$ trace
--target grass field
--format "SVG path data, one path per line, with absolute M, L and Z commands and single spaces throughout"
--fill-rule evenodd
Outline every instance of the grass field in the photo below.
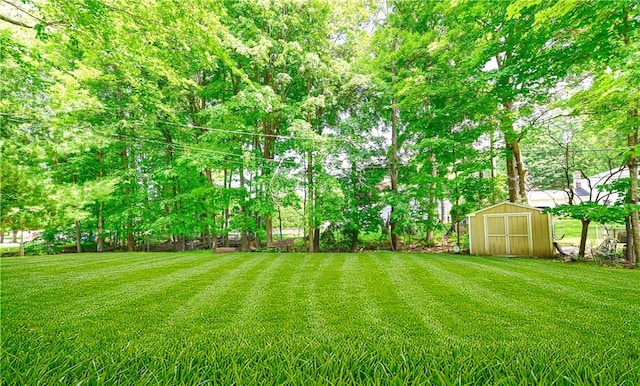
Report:
M 578 246 L 580 242 L 581 228 L 581 224 L 580 220 L 555 218 L 554 220 L 555 236 L 562 238 L 558 242 L 562 244 L 568 244 Z M 598 243 L 596 230 L 600 225 L 594 223 L 589 225 L 589 230 L 587 240 L 587 246 L 593 246 Z
M 640 271 L 606 268 L 581 263 L 569 265 L 549 260 L 489 258 L 440 255 L 377 253 L 347 254 L 220 254 L 200 253 L 125 253 L 66 255 L 1 259 L 2 384 L 99 384 L 110 385 L 121 384 L 455 384 L 567 384 L 640 385 Z

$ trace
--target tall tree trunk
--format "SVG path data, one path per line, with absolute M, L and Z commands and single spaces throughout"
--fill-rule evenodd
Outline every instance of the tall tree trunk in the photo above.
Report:
M 509 197 L 509 201 L 514 203 L 518 202 L 527 203 L 525 182 L 526 172 L 519 144 L 520 139 L 514 128 L 514 123 L 511 114 L 515 108 L 512 100 L 503 104 L 506 112 L 502 120 L 502 124 L 501 129 L 504 135 L 505 145 L 507 152 L 506 166 L 507 170 Z
M 19 248 L 19 256 L 23 256 L 25 255 L 24 246 L 24 230 L 25 224 L 24 219 L 21 219 L 21 225 L 20 223 L 21 231 L 20 229 L 21 234 Z M 18 232 L 14 231 L 14 236 L 17 237 L 17 233 Z
M 513 203 L 517 202 L 518 196 L 518 192 L 517 175 L 515 166 L 515 162 L 513 154 L 512 154 L 510 146 L 507 146 L 509 154 L 507 155 L 506 164 L 508 183 L 509 201 Z
M 627 140 L 631 155 L 627 162 L 630 175 L 629 201 L 632 206 L 639 204 L 638 179 L 638 158 L 637 154 L 638 136 L 638 128 L 637 124 L 638 114 L 638 104 L 628 110 L 628 117 L 632 124 L 631 130 L 627 135 Z M 631 235 L 633 252 L 630 262 L 637 265 L 637 261 L 640 256 L 640 222 L 638 210 L 634 209 L 631 213 L 630 217 L 632 234 L 627 234 L 628 241 Z M 631 43 L 631 37 L 629 36 L 630 22 L 629 7 L 623 7 L 624 12 L 623 27 L 622 35 L 625 46 L 629 47 Z M 628 250 L 631 246 L 627 245 Z
M 104 252 L 104 206 L 103 202 L 99 202 L 98 207 L 97 221 L 96 252 Z M 98 162 L 100 164 L 99 177 L 100 182 L 104 177 L 103 161 L 103 151 L 101 148 L 97 154 Z
M 135 134 L 132 129 L 130 134 L 125 130 L 121 137 L 122 150 L 120 154 L 122 166 L 124 173 L 127 177 L 123 191 L 125 197 L 124 201 L 124 210 L 131 209 L 131 196 L 133 192 L 133 178 L 129 175 L 130 165 L 129 158 L 134 159 L 132 152 L 133 150 L 130 151 L 127 143 L 127 136 Z M 123 237 L 126 243 L 126 247 L 127 251 L 134 251 L 135 247 L 135 238 L 133 232 L 133 221 L 130 213 L 126 215 L 125 228 L 122 233 L 117 234 L 119 237 Z M 115 114 L 117 119 L 125 119 L 125 110 L 119 109 Z M 122 91 L 118 89 L 115 96 L 116 100 L 122 100 Z
M 427 232 L 425 239 L 425 241 L 427 244 L 427 245 L 431 246 L 435 243 L 434 230 L 435 229 L 430 228 Z
M 76 250 L 77 254 L 82 252 L 81 247 L 81 242 L 80 225 L 79 220 L 75 219 L 75 238 Z M 77 186 L 77 177 L 75 171 L 72 176 L 72 180 L 74 185 Z
M 97 231 L 96 242 L 97 242 L 96 249 L 97 252 L 104 252 L 104 204 L 100 201 L 98 209 L 97 227 Z
M 269 245 L 272 243 L 273 237 L 272 235 L 273 231 L 273 223 L 272 216 L 270 213 L 266 214 L 265 215 L 265 224 L 266 240 L 266 244 Z
M 314 238 L 315 234 L 314 207 L 314 200 L 313 177 L 313 155 L 310 149 L 307 156 L 307 181 L 308 185 L 307 198 L 308 224 L 308 253 L 315 253 L 315 245 Z
M 126 236 L 126 247 L 127 251 L 134 251 L 135 247 L 135 238 L 133 232 L 133 221 L 129 218 L 126 222 L 124 233 Z M 129 171 L 128 151 L 125 142 L 123 151 L 121 153 L 121 159 L 123 168 L 125 171 Z M 128 209 L 131 204 L 131 199 L 132 189 L 129 185 L 124 188 L 125 200 L 125 208 Z M 126 181 L 130 184 L 131 184 L 131 181 Z
M 229 203 L 227 202 L 224 209 L 223 214 L 223 247 L 228 248 L 229 246 L 229 237 L 228 233 L 230 212 L 229 209 Z M 230 189 L 232 177 L 231 172 L 225 168 L 224 171 L 224 177 L 223 175 L 224 183 L 223 181 L 225 192 L 226 192 Z M 227 177 L 229 181 L 227 184 Z
M 314 240 L 313 238 L 314 244 L 314 251 L 319 252 L 320 250 L 320 228 L 315 228 L 314 231 Z
M 497 204 L 497 189 L 496 174 L 495 157 L 494 150 L 495 140 L 494 136 L 495 134 L 494 130 L 491 130 L 490 135 L 490 141 L 491 173 L 492 189 L 491 204 L 493 205 Z
M 131 252 L 135 250 L 135 237 L 132 228 L 132 224 L 130 223 L 128 224 L 127 237 L 127 251 Z
M 520 150 L 519 141 L 515 141 L 512 145 L 514 152 L 514 159 L 516 163 L 516 170 L 518 177 L 518 182 L 519 202 L 527 205 L 526 184 L 526 169 L 525 169 L 521 151 Z
M 591 220 L 587 219 L 581 219 L 581 233 L 579 249 L 578 255 L 581 257 L 585 257 L 586 244 L 588 235 L 588 231 Z
M 76 251 L 77 253 L 81 253 L 82 252 L 81 245 L 81 240 L 80 223 L 77 219 L 75 222 L 75 233 Z
M 435 243 L 434 232 L 436 211 L 436 207 L 437 203 L 435 194 L 433 188 L 429 196 L 429 206 L 428 210 L 429 228 L 426 235 L 425 240 L 428 245 L 431 245 Z M 434 152 L 430 157 L 430 161 L 432 168 L 431 177 L 435 180 L 437 177 L 438 172 L 436 164 L 436 157 Z
M 637 257 L 635 253 L 634 247 L 635 241 L 633 237 L 633 230 L 630 216 L 625 218 L 625 227 L 627 239 L 626 242 L 625 258 L 629 263 L 633 263 L 633 262 L 637 263 Z
M 279 204 L 278 209 L 278 220 L 279 224 L 280 240 L 283 240 L 283 232 L 282 221 L 281 208 Z
M 211 223 L 207 225 L 205 230 L 206 234 L 205 238 L 209 248 L 215 253 L 217 246 L 217 239 L 216 218 L 213 201 L 213 196 L 208 200 L 210 210 L 208 214 L 206 212 L 204 216 L 209 216 Z M 206 168 L 205 173 L 209 187 L 214 187 L 212 172 L 210 168 Z
M 628 165 L 630 177 L 630 182 L 629 201 L 632 206 L 637 205 L 639 200 L 638 179 L 638 157 L 636 152 L 636 148 L 638 144 L 638 131 L 637 127 L 634 127 L 632 132 L 628 134 L 628 145 L 631 150 L 631 155 L 628 160 Z M 633 264 L 637 264 L 637 259 L 640 254 L 640 226 L 639 214 L 637 209 L 634 209 L 630 214 L 632 228 L 633 246 L 634 255 L 632 261 Z M 634 109 L 630 111 L 631 119 L 637 119 L 637 110 Z
M 239 251 L 244 252 L 250 251 L 249 250 L 248 230 L 247 232 L 248 224 L 248 215 L 247 202 L 244 196 L 241 206 L 241 210 L 243 221 L 243 228 L 241 234 L 241 238 L 239 247 Z M 243 192 L 245 187 L 244 169 L 242 166 L 240 169 L 240 187 Z
M 263 156 L 266 162 L 263 167 L 264 193 L 266 199 L 269 194 L 270 196 L 269 179 L 271 176 L 271 166 L 270 164 L 273 160 L 272 145 L 275 137 L 276 131 L 275 127 L 271 127 L 273 122 L 269 121 L 263 121 L 263 132 L 264 136 L 263 141 Z M 265 222 L 266 242 L 269 246 L 272 242 L 272 230 L 273 232 L 272 215 L 268 210 L 265 214 Z
M 350 237 L 350 252 L 354 253 L 358 251 L 359 247 L 359 242 L 358 238 L 359 234 L 358 230 L 354 230 L 349 232 L 348 233 Z
M 398 188 L 398 120 L 399 110 L 397 104 L 397 99 L 394 94 L 391 100 L 391 143 L 389 151 L 389 169 L 391 188 L 391 193 L 394 200 L 397 198 Z M 395 205 L 392 205 L 390 211 L 390 235 L 391 249 L 398 252 L 397 220 L 394 215 L 396 211 Z M 391 64 L 392 82 L 395 83 L 397 72 L 395 58 L 392 58 Z M 394 38 L 391 49 L 392 52 L 395 52 L 397 48 L 397 38 Z

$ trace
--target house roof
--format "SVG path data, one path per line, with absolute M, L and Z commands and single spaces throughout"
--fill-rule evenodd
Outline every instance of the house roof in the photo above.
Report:
M 621 178 L 628 178 L 630 174 L 627 167 L 620 169 L 613 169 L 605 171 L 587 178 L 578 178 L 574 179 L 574 185 L 573 192 L 577 198 L 583 201 L 590 200 L 593 193 L 596 187 Z M 568 202 L 567 192 L 560 190 L 532 190 L 527 193 L 527 199 L 533 205 L 544 207 L 550 207 Z M 590 184 L 591 189 L 588 188 Z
M 607 182 L 607 180 L 613 180 L 623 178 L 629 178 L 630 176 L 629 168 L 625 167 L 618 170 L 613 169 L 597 174 L 588 178 L 595 183 L 593 184 L 602 184 Z
M 582 197 L 587 197 L 591 194 L 588 191 L 581 187 L 577 187 L 579 188 L 574 188 L 573 190 L 576 195 Z
M 527 198 L 529 201 L 550 200 L 556 200 L 561 201 L 567 199 L 567 193 L 562 190 L 532 190 L 527 193 Z

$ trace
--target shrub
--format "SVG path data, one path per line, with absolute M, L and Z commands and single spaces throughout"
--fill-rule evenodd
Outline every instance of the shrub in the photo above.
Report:
M 30 242 L 24 244 L 24 250 L 26 255 L 54 255 L 60 253 L 60 249 L 52 243 L 48 242 L 42 238 L 37 238 Z

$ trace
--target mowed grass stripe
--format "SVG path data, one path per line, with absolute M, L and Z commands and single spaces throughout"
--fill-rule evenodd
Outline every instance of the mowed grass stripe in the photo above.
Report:
M 239 263 L 216 278 L 210 277 L 208 281 L 203 281 L 187 296 L 183 296 L 178 306 L 158 324 L 153 326 L 149 334 L 154 336 L 151 340 L 156 339 L 161 341 L 170 337 L 181 337 L 196 334 L 205 334 L 218 329 L 224 330 L 237 312 L 239 299 L 243 295 L 247 285 L 263 270 L 268 261 L 266 255 L 244 255 L 230 255 Z
M 67 318 L 72 320 L 66 324 L 77 325 L 88 324 L 117 325 L 124 317 L 127 321 L 126 328 L 130 330 L 145 329 L 151 324 L 159 323 L 178 307 L 184 299 L 191 296 L 213 281 L 219 280 L 218 275 L 222 275 L 226 272 L 236 270 L 248 261 L 228 256 L 212 256 L 207 260 L 194 260 L 183 268 L 175 267 L 171 273 L 163 274 L 133 283 L 129 283 L 116 287 L 109 291 L 97 294 L 92 298 L 100 300 L 90 312 L 76 314 L 70 311 Z M 88 307 L 71 304 L 74 309 L 86 309 Z
M 266 294 L 271 291 L 271 285 L 278 269 L 286 259 L 280 255 L 269 255 L 265 257 L 268 263 L 255 278 L 248 283 L 251 286 L 242 291 L 241 301 L 237 310 L 231 323 L 231 329 L 233 329 L 235 334 L 243 335 L 250 331 L 250 334 L 263 334 L 265 330 L 265 326 L 260 323 L 261 314 L 270 311 L 269 306 L 264 300 Z
M 523 287 L 521 283 L 514 281 L 501 287 L 495 288 L 487 274 L 481 270 L 466 275 L 460 274 L 450 265 L 451 261 L 417 255 L 406 257 L 406 263 L 413 267 L 407 272 L 414 277 L 413 282 L 419 282 L 424 272 L 429 271 L 434 277 L 428 282 L 429 288 L 424 288 L 425 291 L 436 294 L 439 299 L 444 300 L 438 310 L 448 317 L 443 323 L 451 334 L 464 339 L 467 343 L 491 340 L 508 342 L 528 339 L 530 332 L 526 326 L 536 326 L 541 319 L 553 318 L 554 314 L 549 315 L 547 311 L 539 308 L 539 304 L 532 304 L 531 293 L 522 298 L 515 297 L 513 287 Z M 563 335 L 567 333 L 566 324 L 552 322 L 546 331 L 552 334 Z M 456 307 L 447 307 L 448 304 L 456 304 Z
M 460 299 L 456 291 L 452 291 L 450 286 L 443 283 L 438 276 L 438 272 L 426 266 L 415 267 L 407 262 L 407 256 L 385 255 L 383 260 L 379 261 L 378 265 L 389 267 L 387 273 L 392 287 L 408 308 L 418 315 L 422 321 L 432 332 L 442 344 L 459 344 L 459 338 L 451 331 L 453 326 L 457 326 L 468 320 L 470 315 L 475 309 L 464 303 L 454 308 L 450 306 L 450 298 Z
M 363 259 L 372 259 L 369 255 L 364 256 L 362 255 L 351 254 L 345 256 L 340 277 L 341 286 L 346 297 L 351 295 L 353 306 L 353 314 L 360 315 L 361 327 L 379 339 L 387 339 L 395 328 L 385 320 L 384 312 L 381 306 L 377 302 L 377 298 L 369 289 L 375 275 L 375 271 L 372 272 L 370 264 Z
M 345 254 L 328 254 L 329 263 L 323 266 L 321 274 L 317 277 L 313 292 L 310 294 L 312 307 L 317 307 L 318 327 L 321 328 L 322 337 L 324 341 L 330 341 L 347 337 L 353 337 L 358 335 L 363 322 L 359 315 L 354 310 L 354 305 L 357 310 L 357 305 L 353 303 L 352 294 L 345 292 L 340 279 L 343 273 L 347 259 Z
M 606 268 L 591 270 L 589 275 L 582 275 L 582 272 L 574 272 L 574 277 L 567 279 L 565 273 L 562 279 L 555 279 L 554 275 L 540 276 L 541 268 L 527 274 L 518 263 L 502 268 L 494 266 L 483 258 L 478 259 L 472 258 L 463 260 L 442 256 L 440 259 L 430 259 L 434 262 L 445 262 L 451 271 L 465 277 L 474 277 L 480 286 L 504 293 L 508 296 L 524 302 L 537 313 L 536 318 L 553 319 L 551 326 L 564 329 L 565 333 L 571 333 L 581 328 L 585 330 L 591 329 L 590 325 L 599 325 L 597 319 L 605 318 L 617 312 L 621 320 L 625 320 L 624 324 L 633 323 L 634 315 L 640 316 L 640 304 L 628 301 L 632 297 L 620 297 L 622 290 L 628 294 L 638 293 L 636 298 L 640 298 L 639 286 L 629 286 L 629 282 L 637 281 L 637 271 L 618 270 L 619 276 L 628 278 L 622 284 L 618 278 L 609 286 L 599 286 L 594 288 L 589 279 L 593 272 L 602 271 L 601 276 L 610 276 L 611 270 Z M 547 261 L 538 261 L 539 265 L 547 265 L 548 271 L 552 273 L 558 271 L 566 272 L 566 265 Z M 594 313 L 590 311 L 604 307 L 608 308 L 608 313 Z M 640 334 L 640 328 L 630 332 Z M 513 279 L 505 281 L 505 276 Z M 576 326 L 576 316 L 579 323 Z M 578 267 L 581 271 L 585 267 Z M 602 290 L 609 287 L 608 291 Z
M 40 272 L 46 269 L 46 272 L 51 272 L 59 268 L 65 268 L 71 265 L 75 266 L 96 265 L 104 265 L 113 263 L 118 264 L 127 264 L 129 259 L 154 258 L 148 254 L 140 254 L 140 256 L 130 256 L 126 259 L 122 259 L 122 253 L 118 252 L 103 252 L 105 253 L 85 254 L 67 254 L 36 256 L 30 256 L 23 258 L 12 258 L 0 259 L 0 265 L 3 271 L 10 273 L 15 271 L 28 272 Z
M 105 278 L 101 271 L 97 271 L 96 277 L 94 281 L 74 285 L 64 282 L 57 282 L 57 286 L 45 293 L 40 293 L 25 300 L 20 297 L 20 308 L 9 312 L 18 312 L 21 320 L 31 320 L 45 317 L 54 317 L 64 321 L 72 321 L 78 318 L 89 318 L 96 315 L 108 313 L 110 309 L 121 303 L 131 302 L 141 297 L 153 295 L 169 287 L 178 286 L 200 274 L 205 274 L 221 264 L 232 261 L 233 257 L 229 255 L 222 257 L 211 255 L 206 256 L 202 255 L 195 259 L 187 259 L 183 256 L 182 261 L 178 262 L 174 259 L 169 259 L 163 265 L 160 260 L 145 269 L 141 269 L 140 262 L 131 263 L 132 271 L 125 275 Z M 47 308 L 49 304 L 59 306 Z M 34 309 L 33 304 L 41 305 Z
M 316 271 L 309 277 L 306 288 L 306 301 L 309 318 L 309 325 L 315 335 L 321 340 L 327 339 L 329 334 L 333 335 L 333 330 L 330 329 L 326 314 L 335 297 L 326 300 L 327 289 L 335 287 L 333 283 L 335 277 L 332 268 L 337 262 L 336 254 L 329 254 L 320 259 L 316 256 L 307 258 L 319 259 L 321 262 Z
M 573 269 L 569 265 L 555 261 L 538 261 L 539 265 L 528 267 L 526 259 L 523 265 L 511 265 L 501 269 L 499 259 L 495 262 L 482 259 L 469 259 L 469 261 L 452 261 L 452 264 L 457 266 L 460 271 L 472 270 L 476 267 L 482 267 L 486 270 L 496 271 L 500 274 L 505 274 L 517 277 L 532 284 L 542 285 L 552 292 L 573 296 L 575 300 L 580 300 L 596 305 L 607 305 L 621 301 L 615 296 L 615 292 L 602 292 L 603 287 L 624 289 L 626 288 L 640 296 L 640 288 L 636 287 L 628 288 L 629 271 L 625 270 L 614 272 L 610 269 L 603 268 L 599 274 L 594 275 L 593 269 L 586 269 L 582 266 L 576 265 L 573 271 L 566 271 Z M 540 269 L 540 264 L 547 265 L 544 269 Z M 581 275 L 576 275 L 576 271 L 581 271 Z
M 509 272 L 519 273 L 530 279 L 538 279 L 590 291 L 594 293 L 602 295 L 601 288 L 626 289 L 640 296 L 640 287 L 636 286 L 629 287 L 628 283 L 637 279 L 635 275 L 637 271 L 604 268 L 600 270 L 594 270 L 593 264 L 568 264 L 555 260 L 518 259 L 518 264 L 512 264 L 511 259 L 495 257 L 471 257 L 467 259 L 456 259 L 456 264 L 464 268 L 467 262 L 487 266 L 493 269 L 504 269 Z
M 28 265 L 22 272 L 28 273 L 30 278 L 37 280 L 45 279 L 68 280 L 81 280 L 85 271 L 91 279 L 96 276 L 96 270 L 104 273 L 105 275 L 118 273 L 132 269 L 135 266 L 156 266 L 160 264 L 167 264 L 170 260 L 180 261 L 184 261 L 184 256 L 180 253 L 138 253 L 125 259 L 122 258 L 122 253 L 106 253 L 102 254 L 64 254 L 65 258 L 61 264 Z M 10 275 L 14 274 L 18 267 L 14 264 L 21 258 L 13 258 L 7 268 L 3 265 L 3 270 L 5 274 Z M 212 256 L 212 253 L 204 253 L 200 252 L 192 256 Z M 54 256 L 39 257 L 33 257 L 40 259 L 56 259 L 59 255 Z M 21 259 L 31 260 L 31 257 Z
M 67 292 L 89 293 L 99 285 L 109 287 L 127 281 L 136 281 L 140 277 L 146 275 L 146 271 L 156 271 L 164 269 L 168 272 L 174 270 L 175 266 L 179 266 L 191 264 L 190 260 L 185 259 L 183 254 L 175 253 L 171 254 L 147 254 L 138 259 L 127 259 L 123 262 L 112 262 L 102 265 L 97 264 L 93 269 L 86 272 L 77 272 L 73 260 L 69 260 L 63 271 L 57 271 L 51 272 L 47 270 L 45 274 L 31 274 L 26 277 L 26 290 L 19 291 L 18 295 L 25 299 L 41 296 L 42 293 L 48 293 L 57 288 L 68 288 L 72 286 L 85 286 L 86 290 L 79 288 Z M 215 255 L 199 253 L 196 258 L 204 261 L 215 259 Z M 82 255 L 78 255 L 76 262 L 82 262 Z M 3 288 L 3 294 L 12 290 Z M 7 274 L 5 279 L 10 280 L 11 276 Z M 19 274 L 22 278 L 25 274 Z
M 378 300 L 378 305 L 384 312 L 389 323 L 393 324 L 396 331 L 406 336 L 429 337 L 427 338 L 434 343 L 442 344 L 455 337 L 448 335 L 439 319 L 430 314 L 422 299 L 418 299 L 419 293 L 415 293 L 415 284 L 402 277 L 401 273 L 405 268 L 401 265 L 393 265 L 399 262 L 393 259 L 391 254 L 380 253 L 376 254 L 367 254 L 374 264 L 375 270 L 373 275 L 368 278 L 368 292 L 372 294 L 373 298 Z
M 197 337 L 203 330 L 192 328 L 188 322 L 199 317 L 209 317 L 209 312 L 200 312 L 227 289 L 231 283 L 253 271 L 257 274 L 261 271 L 260 263 L 264 261 L 264 256 L 241 256 L 228 254 L 223 257 L 223 261 L 232 262 L 235 266 L 227 271 L 211 273 L 202 287 L 197 288 L 195 296 L 183 293 L 173 302 L 167 298 L 156 298 L 155 302 L 160 303 L 162 312 L 154 316 L 149 307 L 130 308 L 105 314 L 105 318 L 85 318 L 69 325 L 63 321 L 52 325 L 45 331 L 20 326 L 10 334 L 11 338 L 3 344 L 3 350 L 12 357 L 9 368 L 24 368 L 37 367 L 39 357 L 28 356 L 22 348 L 24 342 L 34 337 L 39 337 L 35 342 L 34 350 L 51 351 L 47 347 L 53 347 L 53 362 L 64 362 L 64 358 L 72 357 L 74 362 L 85 363 L 94 363 L 95 356 L 109 358 L 105 363 L 99 362 L 92 371 L 96 374 L 111 374 L 110 377 L 117 377 L 119 372 L 131 377 L 127 364 L 141 367 L 140 371 L 148 366 L 157 352 L 169 353 L 176 344 L 176 339 Z M 185 307 L 179 305 L 184 298 L 189 299 Z M 188 255 L 183 255 L 184 259 L 189 260 Z M 219 273 L 223 274 L 216 280 Z
M 619 297 L 620 292 L 637 293 L 637 298 L 640 298 L 640 286 L 629 286 L 629 282 L 634 280 L 633 276 L 627 277 L 625 281 L 611 280 L 610 284 L 594 287 L 590 280 L 589 275 L 581 276 L 578 281 L 562 279 L 561 283 L 569 282 L 573 285 L 566 285 L 556 282 L 552 275 L 546 276 L 528 274 L 520 270 L 499 267 L 488 262 L 469 260 L 465 268 L 460 268 L 463 272 L 481 271 L 485 277 L 482 285 L 508 291 L 511 296 L 529 300 L 535 295 L 537 305 L 546 305 L 550 308 L 556 307 L 555 310 L 545 308 L 545 312 L 556 311 L 557 316 L 566 315 L 566 304 L 572 304 L 581 309 L 588 309 L 600 307 L 606 307 L 610 309 L 620 309 L 640 315 L 640 304 L 636 302 L 629 302 L 627 297 Z M 511 277 L 515 283 L 520 283 L 507 288 L 504 284 L 504 277 Z M 618 271 L 616 278 L 627 276 L 630 271 Z M 604 267 L 602 274 L 610 276 Z M 608 291 L 603 291 L 602 288 L 608 288 Z
M 322 259 L 317 259 L 312 256 L 305 256 L 298 258 L 289 258 L 285 255 L 279 255 L 281 265 L 274 275 L 268 288 L 262 295 L 262 305 L 255 321 L 253 322 L 260 324 L 261 333 L 268 335 L 270 339 L 275 340 L 289 339 L 296 340 L 304 336 L 309 336 L 310 322 L 312 317 L 309 311 L 307 298 L 308 294 L 307 288 L 309 280 L 313 277 L 322 263 Z
M 530 302 L 514 298 L 505 291 L 495 291 L 479 283 L 486 277 L 486 272 L 480 272 L 470 273 L 466 275 L 458 273 L 456 266 L 449 261 L 436 258 L 428 258 L 418 255 L 411 255 L 401 260 L 411 265 L 418 269 L 413 271 L 428 270 L 433 276 L 434 282 L 429 283 L 434 287 L 443 286 L 442 295 L 450 297 L 449 293 L 456 297 L 462 297 L 469 313 L 463 319 L 468 320 L 476 311 L 487 312 L 495 318 L 491 321 L 497 323 L 501 320 L 512 320 L 517 323 L 532 323 L 538 316 L 536 310 L 530 306 Z
M 233 381 L 219 380 L 220 383 L 261 384 L 266 379 L 272 379 L 276 383 L 286 383 L 287 374 L 296 368 L 297 359 L 290 358 L 297 351 L 297 357 L 303 355 L 294 347 L 287 347 L 295 335 L 292 330 L 286 329 L 280 333 L 266 327 L 271 325 L 263 322 L 263 318 L 271 312 L 268 294 L 278 285 L 280 278 L 290 278 L 288 271 L 297 272 L 298 260 L 279 255 L 267 255 L 257 275 L 250 275 L 227 291 L 218 299 L 211 313 L 225 315 L 227 329 L 217 329 L 213 326 L 207 331 L 196 331 L 189 328 L 190 324 L 181 326 L 190 330 L 189 338 L 183 335 L 174 335 L 165 343 L 170 347 L 180 347 L 187 338 L 190 342 L 195 335 L 198 340 L 208 343 L 195 343 L 196 347 L 202 347 L 217 359 L 213 363 L 209 362 L 207 370 L 219 376 L 224 374 L 233 376 Z M 283 359 L 288 357 L 295 362 L 282 367 Z M 288 308 L 287 312 L 291 317 L 296 311 Z M 255 315 L 245 312 L 254 309 Z M 259 303 L 258 310 L 252 306 Z M 261 291 L 260 287 L 268 289 Z
M 480 341 L 487 339 L 486 332 L 493 330 L 495 338 L 512 340 L 519 339 L 542 343 L 560 338 L 565 342 L 570 342 L 585 349 L 602 346 L 601 336 L 617 342 L 609 346 L 612 350 L 625 351 L 629 341 L 637 343 L 640 339 L 640 326 L 637 321 L 640 314 L 634 311 L 635 307 L 628 303 L 621 305 L 614 303 L 604 303 L 597 306 L 586 304 L 579 298 L 561 296 L 568 289 L 556 287 L 554 292 L 544 285 L 545 280 L 539 279 L 524 281 L 521 276 L 505 282 L 506 275 L 495 275 L 488 266 L 473 267 L 472 261 L 467 274 L 459 259 L 448 257 L 423 258 L 419 255 L 412 255 L 409 259 L 423 267 L 437 265 L 443 266 L 442 276 L 457 278 L 457 282 L 451 288 L 458 288 L 462 291 L 449 290 L 457 296 L 463 295 L 466 299 L 463 307 L 457 306 L 456 310 L 461 310 L 467 305 L 473 303 L 469 298 L 470 294 L 477 293 L 479 298 L 475 301 L 483 307 L 474 307 L 484 313 L 493 309 L 490 303 L 506 298 L 517 299 L 526 306 L 533 317 L 521 317 L 520 313 L 512 314 L 506 311 L 489 315 L 477 315 L 477 311 L 467 316 L 475 315 L 482 317 L 467 318 L 472 323 L 458 323 L 454 325 L 458 328 L 457 335 L 470 337 Z M 494 293 L 503 293 L 500 297 L 487 296 L 487 291 L 479 290 L 485 287 Z M 620 325 L 610 324 L 612 319 L 621 321 Z

